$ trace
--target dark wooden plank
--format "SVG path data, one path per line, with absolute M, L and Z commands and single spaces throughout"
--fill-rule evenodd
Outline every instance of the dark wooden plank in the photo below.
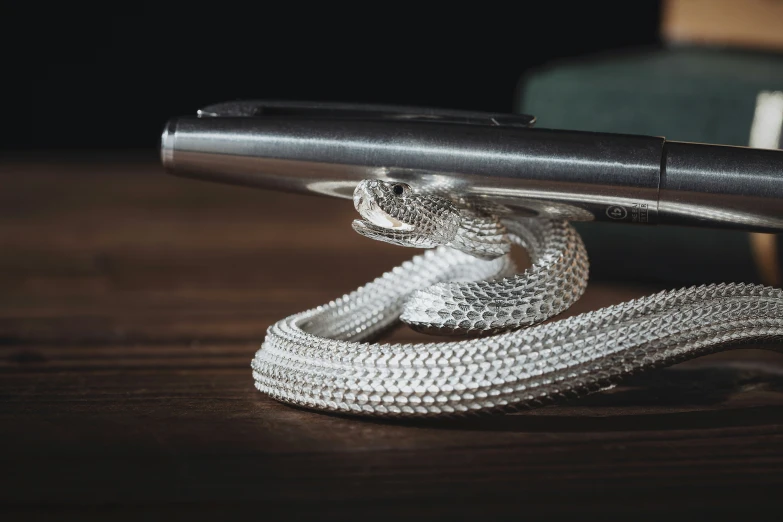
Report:
M 639 518 L 753 514 L 777 505 L 776 491 L 783 483 L 783 357 L 774 352 L 743 350 L 707 357 L 638 379 L 614 390 L 564 405 L 507 416 L 456 421 L 391 423 L 317 414 L 275 403 L 254 390 L 248 365 L 269 324 L 285 315 L 332 300 L 411 256 L 413 251 L 372 242 L 350 231 L 351 203 L 215 185 L 164 176 L 153 157 L 105 161 L 56 158 L 52 161 L 8 160 L 0 164 L 0 466 L 0 511 L 6 519 L 224 519 L 238 514 L 295 518 L 417 518 L 494 519 L 604 517 Z M 593 285 L 571 314 L 646 294 L 655 288 Z M 402 329 L 393 338 L 412 340 L 424 337 Z

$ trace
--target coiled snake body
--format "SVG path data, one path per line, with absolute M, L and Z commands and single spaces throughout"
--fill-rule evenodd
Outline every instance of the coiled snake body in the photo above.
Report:
M 580 236 L 567 222 L 509 217 L 472 203 L 433 193 L 416 193 L 407 184 L 373 181 L 360 182 L 353 201 L 362 218 L 354 222 L 354 229 L 365 236 L 404 246 L 433 248 L 347 295 L 325 305 L 286 318 L 271 326 L 251 365 L 257 389 L 278 400 L 312 409 L 370 416 L 397 417 L 459 415 L 486 412 L 500 412 L 541 405 L 560 398 L 575 397 L 610 387 L 629 375 L 751 341 L 780 339 L 783 334 L 783 295 L 779 289 L 757 285 L 735 284 L 708 285 L 664 292 L 547 324 L 538 324 L 566 309 L 583 294 L 588 278 L 588 260 Z M 369 343 L 401 320 L 419 331 L 444 334 L 475 334 L 479 336 L 454 342 L 407 344 L 379 344 Z M 533 266 L 518 275 L 508 254 L 512 241 L 527 249 Z

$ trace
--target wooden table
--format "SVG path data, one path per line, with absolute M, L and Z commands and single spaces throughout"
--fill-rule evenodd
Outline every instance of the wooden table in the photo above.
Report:
M 276 403 L 254 390 L 249 363 L 267 328 L 275 320 L 339 296 L 408 258 L 413 251 L 370 241 L 350 230 L 354 212 L 349 202 L 224 186 L 166 176 L 153 155 L 11 158 L 0 165 L 0 519 L 223 520 L 242 513 L 260 519 L 338 518 L 389 519 L 447 517 L 472 520 L 589 518 L 595 514 L 626 519 L 760 513 L 762 508 L 779 508 L 783 479 L 783 356 L 769 351 L 742 350 L 700 359 L 583 400 L 514 415 L 460 421 L 396 423 L 358 420 L 309 412 Z M 593 284 L 571 314 L 648 293 L 651 288 Z M 397 339 L 420 338 L 402 330 Z

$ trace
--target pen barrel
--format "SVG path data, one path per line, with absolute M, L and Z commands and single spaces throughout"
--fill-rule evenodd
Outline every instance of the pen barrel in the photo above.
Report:
M 671 142 L 658 137 L 439 122 L 279 117 L 192 117 L 177 118 L 168 123 L 161 138 L 161 158 L 168 172 L 177 175 L 271 189 L 350 198 L 358 181 L 370 178 L 391 180 L 448 191 L 494 204 L 501 212 L 504 207 L 516 214 L 569 220 L 648 224 L 660 223 L 742 228 L 749 230 L 783 230 L 783 154 L 773 151 Z
M 448 124 L 424 122 L 231 117 L 208 118 L 182 117 L 169 122 L 162 136 L 160 157 L 171 174 L 258 187 L 350 198 L 358 181 L 369 178 L 403 181 L 428 188 L 434 187 L 501 205 L 518 214 L 574 220 L 607 220 L 655 224 L 663 138 L 495 126 Z

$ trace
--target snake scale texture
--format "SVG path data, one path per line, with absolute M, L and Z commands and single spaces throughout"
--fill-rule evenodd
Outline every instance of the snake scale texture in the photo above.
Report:
M 783 295 L 779 289 L 759 285 L 733 284 L 708 285 L 668 291 L 553 322 L 539 324 L 566 309 L 583 294 L 588 280 L 588 260 L 580 236 L 567 222 L 513 217 L 498 210 L 436 192 L 415 192 L 407 184 L 368 180 L 358 184 L 353 201 L 362 218 L 354 222 L 354 230 L 368 237 L 404 246 L 431 248 L 353 292 L 320 307 L 290 316 L 271 326 L 251 365 L 257 389 L 280 401 L 315 410 L 379 417 L 428 417 L 516 411 L 609 388 L 630 375 L 749 342 L 779 340 L 783 334 Z M 405 344 L 372 343 L 401 320 L 418 331 L 441 334 L 473 334 L 470 338 L 449 342 Z M 533 266 L 518 274 L 508 253 L 513 242 L 527 249 Z

